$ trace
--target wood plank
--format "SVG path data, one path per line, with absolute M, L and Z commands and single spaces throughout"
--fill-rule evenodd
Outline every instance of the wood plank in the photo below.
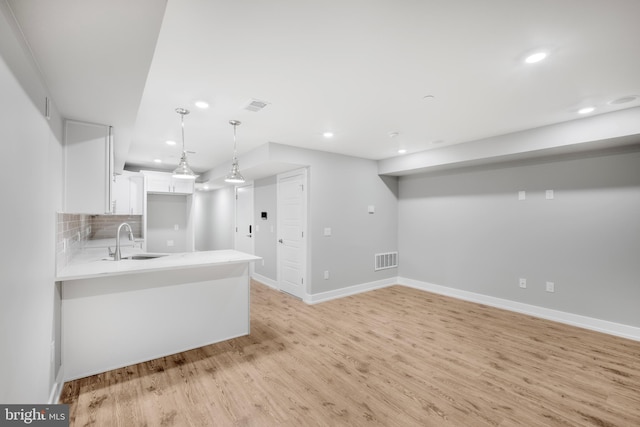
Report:
M 251 335 L 66 383 L 60 402 L 70 404 L 71 425 L 130 426 L 154 425 L 171 426 L 341 426 L 468 426 L 640 426 L 640 343 L 405 287 L 395 286 L 311 306 L 253 281 L 251 292 Z

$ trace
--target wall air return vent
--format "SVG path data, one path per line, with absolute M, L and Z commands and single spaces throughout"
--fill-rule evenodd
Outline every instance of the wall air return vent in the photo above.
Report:
M 385 269 L 394 268 L 398 266 L 398 252 L 389 252 L 383 253 L 375 254 L 375 271 Z
M 244 109 L 249 111 L 256 112 L 260 111 L 270 103 L 263 101 L 255 99 L 252 99 L 248 101 L 248 102 L 244 107 Z

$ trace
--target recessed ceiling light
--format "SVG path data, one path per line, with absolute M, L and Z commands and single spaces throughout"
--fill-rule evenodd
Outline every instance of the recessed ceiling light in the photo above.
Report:
M 334 133 L 330 131 L 327 131 L 322 134 L 324 136 L 322 137 L 328 138 L 332 138 L 334 135 Z
M 593 107 L 585 107 L 578 110 L 578 114 L 588 114 L 594 111 L 596 109 Z
M 536 63 L 541 61 L 547 57 L 547 52 L 541 51 L 530 54 L 525 59 L 525 63 L 531 64 Z
M 160 159 L 154 159 L 153 162 L 156 163 L 162 163 L 162 160 Z
M 632 96 L 627 96 L 619 98 L 616 99 L 609 102 L 610 105 L 616 105 L 623 104 L 631 102 L 636 101 L 639 97 L 635 95 L 630 95 Z
M 202 109 L 206 109 L 209 108 L 209 104 L 205 101 L 197 101 L 193 104 L 197 107 Z
M 398 152 L 399 154 L 403 154 L 407 153 L 407 150 L 405 149 L 399 149 Z
M 171 140 L 167 140 L 166 143 L 168 145 L 172 145 L 170 146 L 176 145 L 176 141 Z

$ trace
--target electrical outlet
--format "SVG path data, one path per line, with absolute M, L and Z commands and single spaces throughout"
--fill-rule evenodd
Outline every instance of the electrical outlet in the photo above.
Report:
M 174 241 L 172 240 L 167 240 L 167 246 L 170 247 L 174 246 Z
M 519 191 L 518 194 L 518 200 L 525 200 L 526 198 L 526 192 L 524 191 Z
M 545 195 L 545 196 L 547 200 L 551 200 L 554 199 L 554 190 L 546 190 Z
M 328 271 L 324 271 L 324 279 L 327 280 L 329 279 L 329 271 L 327 270 Z
M 175 231 L 179 231 L 179 224 L 174 224 L 174 229 Z
M 526 279 L 524 278 L 520 278 L 519 281 L 519 287 L 522 288 L 526 288 L 527 286 Z
M 551 293 L 555 292 L 555 287 L 554 282 L 546 282 L 546 291 Z

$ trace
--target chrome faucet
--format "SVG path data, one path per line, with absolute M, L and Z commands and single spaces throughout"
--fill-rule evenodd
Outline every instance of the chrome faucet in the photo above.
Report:
M 128 229 L 129 239 L 130 241 L 134 241 L 134 238 L 132 230 L 129 224 L 127 223 L 123 223 L 118 227 L 116 237 L 116 246 L 114 254 L 113 252 L 114 260 L 117 261 L 121 260 L 120 237 L 120 233 L 122 228 L 125 227 Z

